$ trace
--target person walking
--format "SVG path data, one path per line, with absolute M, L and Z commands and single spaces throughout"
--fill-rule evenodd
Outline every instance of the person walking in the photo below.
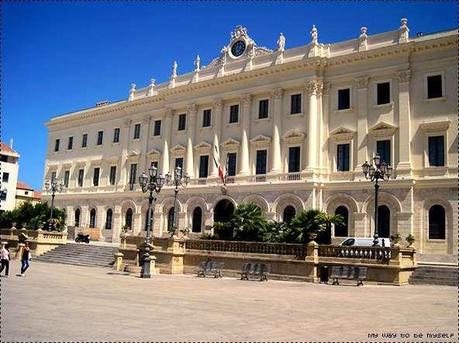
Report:
M 5 268 L 5 277 L 8 277 L 9 271 L 9 263 L 10 259 L 8 247 L 7 249 L 6 244 L 2 243 L 1 245 L 0 254 L 1 261 L 0 274 L 2 273 Z
M 18 274 L 18 276 L 23 276 L 25 272 L 29 267 L 30 253 L 29 243 L 27 240 L 24 244 L 21 260 L 21 274 Z

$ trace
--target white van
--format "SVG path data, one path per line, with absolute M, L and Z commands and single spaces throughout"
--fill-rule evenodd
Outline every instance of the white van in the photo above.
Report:
M 367 238 L 361 237 L 349 237 L 339 244 L 342 246 L 373 246 L 373 242 L 374 238 L 370 238 L 366 237 Z M 378 238 L 379 246 L 381 247 L 383 246 L 388 247 L 392 246 L 389 238 Z

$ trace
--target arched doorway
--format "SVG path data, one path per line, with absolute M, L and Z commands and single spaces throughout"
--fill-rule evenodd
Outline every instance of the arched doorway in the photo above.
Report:
M 74 225 L 75 227 L 79 227 L 80 225 L 80 215 L 81 213 L 80 209 L 76 209 L 75 212 L 75 218 Z
M 349 214 L 348 209 L 344 206 L 339 206 L 335 211 L 335 215 L 341 215 L 343 218 L 343 224 L 339 225 L 335 225 L 335 237 L 346 237 L 349 235 L 348 232 L 348 220 Z
M 233 203 L 230 201 L 226 199 L 222 199 L 215 205 L 214 212 L 214 222 L 222 222 L 224 223 L 229 221 L 235 209 Z
M 293 206 L 289 205 L 287 206 L 286 206 L 283 212 L 283 222 L 289 224 L 296 214 L 296 210 Z
M 202 210 L 200 207 L 196 207 L 193 212 L 192 223 L 192 232 L 201 232 L 202 220 Z
M 96 226 L 96 211 L 95 209 L 91 209 L 90 214 L 90 220 L 89 227 L 91 228 L 95 228 Z
M 384 205 L 378 207 L 378 228 L 377 232 L 379 237 L 387 238 L 390 237 L 390 211 L 388 207 Z
M 111 230 L 112 226 L 112 221 L 113 213 L 112 209 L 108 209 L 106 213 L 106 218 L 105 229 L 107 230 Z
M 133 212 L 131 208 L 128 208 L 126 212 L 125 219 L 125 226 L 128 227 L 128 230 L 132 230 L 132 226 Z
M 167 223 L 167 227 L 168 231 L 170 231 L 174 224 L 174 207 L 171 207 L 168 212 Z

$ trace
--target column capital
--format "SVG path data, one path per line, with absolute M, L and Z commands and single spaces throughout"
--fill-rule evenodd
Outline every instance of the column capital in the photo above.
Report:
M 323 87 L 323 83 L 322 81 L 318 79 L 316 79 L 306 82 L 305 87 L 306 87 L 306 91 L 308 94 L 309 95 L 319 95 L 322 93 Z
M 329 92 L 331 88 L 331 83 L 329 82 L 324 82 L 323 85 L 323 94 L 325 95 L 329 95 Z
M 193 115 L 195 115 L 197 112 L 197 108 L 196 104 L 192 103 L 194 104 L 188 104 L 187 106 L 187 110 L 188 114 Z
M 174 110 L 170 107 L 166 107 L 165 110 L 165 116 L 170 118 L 171 117 L 173 116 Z
M 282 97 L 284 90 L 280 87 L 276 88 L 271 91 L 271 96 L 277 99 Z
M 359 78 L 354 79 L 355 84 L 358 89 L 363 89 L 368 87 L 369 78 L 368 76 L 364 76 Z
M 240 98 L 243 105 L 247 105 L 250 104 L 251 98 L 252 100 L 252 95 L 250 94 L 242 94 Z
M 142 118 L 142 124 L 148 124 L 148 123 L 152 116 L 150 115 L 146 115 L 146 116 Z
M 398 80 L 398 81 L 402 83 L 407 82 L 409 82 L 411 77 L 411 71 L 410 69 L 406 69 L 406 70 L 397 71 L 395 74 L 395 76 Z
M 218 99 L 214 99 L 213 104 L 214 108 L 218 110 L 222 109 L 223 105 L 223 100 L 219 98 Z
M 132 122 L 132 120 L 130 119 L 125 119 L 123 122 L 123 127 L 126 128 L 130 127 L 130 126 Z

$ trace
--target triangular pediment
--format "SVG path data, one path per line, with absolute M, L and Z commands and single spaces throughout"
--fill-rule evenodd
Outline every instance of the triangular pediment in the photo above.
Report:
M 257 136 L 253 138 L 250 140 L 251 144 L 258 146 L 270 145 L 269 144 L 271 140 L 272 139 L 268 137 L 263 135 L 257 135 Z
M 225 148 L 229 148 L 238 147 L 240 144 L 240 142 L 232 138 L 229 138 L 220 145 Z
M 202 151 L 206 151 L 210 150 L 212 146 L 207 142 L 206 141 L 202 141 L 194 147 L 196 149 L 194 150 Z
M 397 129 L 397 127 L 391 124 L 384 122 L 380 122 L 378 123 L 368 130 L 369 134 L 370 134 L 375 137 L 385 137 L 392 136 L 395 132 Z
M 153 156 L 158 156 L 160 155 L 160 151 L 157 151 L 159 150 L 152 148 L 154 149 L 151 149 L 148 153 L 148 155 Z
M 283 140 L 288 143 L 299 143 L 303 141 L 305 137 L 305 133 L 301 131 L 296 129 L 292 129 L 292 130 L 287 131 L 282 137 Z
M 423 122 L 420 124 L 420 128 L 426 132 L 438 132 L 445 131 L 449 128 L 450 122 L 450 120 L 441 120 L 439 121 Z
M 139 158 L 140 154 L 140 152 L 136 150 L 133 150 L 129 152 L 127 156 L 128 159 L 134 159 Z
M 354 136 L 355 135 L 355 131 L 352 130 L 344 127 L 339 127 L 330 132 L 330 138 L 335 141 L 346 141 L 351 140 Z
M 179 144 L 176 145 L 172 148 L 169 150 L 173 153 L 184 153 L 186 150 L 187 149 L 183 146 Z

